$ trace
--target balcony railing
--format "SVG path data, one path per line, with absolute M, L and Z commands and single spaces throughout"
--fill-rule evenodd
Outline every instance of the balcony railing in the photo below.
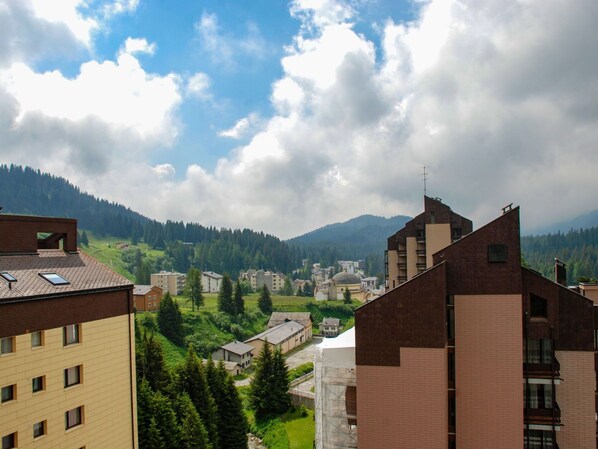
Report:
M 527 418 L 528 423 L 532 423 L 531 422 L 539 424 L 558 425 L 561 423 L 561 411 L 558 403 L 554 402 L 553 408 L 533 408 L 525 407 L 524 414 Z

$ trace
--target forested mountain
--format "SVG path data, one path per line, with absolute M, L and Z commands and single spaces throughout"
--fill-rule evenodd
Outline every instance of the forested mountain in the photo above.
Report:
M 574 284 L 581 278 L 598 278 L 598 226 L 586 229 L 571 230 L 565 234 L 560 232 L 539 236 L 526 236 L 521 238 L 522 251 L 526 262 L 534 269 L 540 272 L 547 277 L 554 279 L 554 257 L 567 264 L 567 279 L 569 284 Z
M 572 219 L 566 220 L 558 223 L 543 227 L 532 232 L 533 235 L 543 235 L 567 232 L 570 230 L 588 229 L 589 228 L 598 227 L 598 210 L 595 210 L 576 217 Z

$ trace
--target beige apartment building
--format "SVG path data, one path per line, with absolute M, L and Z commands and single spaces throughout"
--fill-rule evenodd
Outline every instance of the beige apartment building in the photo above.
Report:
M 241 272 L 241 278 L 249 281 L 251 286 L 254 291 L 259 291 L 265 284 L 270 292 L 277 292 L 283 289 L 285 278 L 284 274 L 275 272 L 251 269 L 246 272 Z
M 23 216 L 0 215 L 0 436 L 3 448 L 76 449 L 110 448 L 133 449 L 138 447 L 136 414 L 133 291 L 132 283 L 76 248 L 77 220 Z M 38 240 L 38 232 L 48 236 Z
M 387 249 L 385 253 L 386 279 L 388 289 L 392 289 L 412 278 L 433 265 L 432 255 L 443 248 L 458 240 L 472 231 L 473 226 L 471 221 L 453 212 L 449 206 L 442 203 L 440 199 L 424 196 L 424 211 L 413 219 L 406 223 L 405 227 L 388 238 Z
M 181 273 L 176 272 L 172 272 L 160 271 L 159 273 L 155 273 L 150 275 L 150 284 L 159 287 L 166 293 L 167 292 L 171 295 L 181 295 L 183 292 L 185 287 L 186 275 Z

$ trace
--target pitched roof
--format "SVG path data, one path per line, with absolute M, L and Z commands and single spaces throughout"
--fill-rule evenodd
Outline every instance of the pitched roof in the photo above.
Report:
M 55 295 L 62 295 L 75 292 L 127 287 L 131 286 L 132 282 L 112 270 L 92 257 L 82 252 L 76 253 L 68 253 L 61 250 L 50 250 L 40 249 L 37 254 L 0 256 L 0 272 L 9 272 L 17 281 L 10 284 L 0 278 L 0 302 L 7 302 L 19 298 Z M 62 285 L 54 285 L 40 276 L 40 273 L 56 273 L 69 283 Z
M 258 340 L 265 340 L 267 339 L 270 344 L 276 345 L 286 340 L 295 334 L 303 330 L 306 327 L 297 322 L 293 321 L 287 321 L 275 327 L 269 329 L 245 341 L 248 342 Z
M 138 284 L 134 285 L 134 289 L 133 294 L 136 295 L 145 295 L 151 291 L 153 287 L 152 285 L 136 285 Z
M 205 271 L 201 273 L 204 275 L 215 279 L 219 279 L 223 278 L 223 276 L 217 273 L 210 271 Z
M 340 324 L 340 319 L 336 318 L 324 318 L 321 324 L 322 325 L 334 325 L 339 326 Z
M 232 342 L 222 346 L 221 348 L 238 355 L 243 355 L 254 350 L 254 347 L 251 346 L 241 342 L 235 340 L 235 341 Z
M 285 322 L 290 321 L 294 321 L 300 323 L 304 326 L 309 326 L 313 321 L 313 319 L 310 312 L 273 312 L 268 323 L 268 327 L 271 328 Z

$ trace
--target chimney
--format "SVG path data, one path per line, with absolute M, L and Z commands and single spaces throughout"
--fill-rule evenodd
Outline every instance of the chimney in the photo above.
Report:
M 561 285 L 566 286 L 567 286 L 567 275 L 566 264 L 565 264 L 556 258 L 555 259 L 554 271 L 555 275 L 555 282 Z

